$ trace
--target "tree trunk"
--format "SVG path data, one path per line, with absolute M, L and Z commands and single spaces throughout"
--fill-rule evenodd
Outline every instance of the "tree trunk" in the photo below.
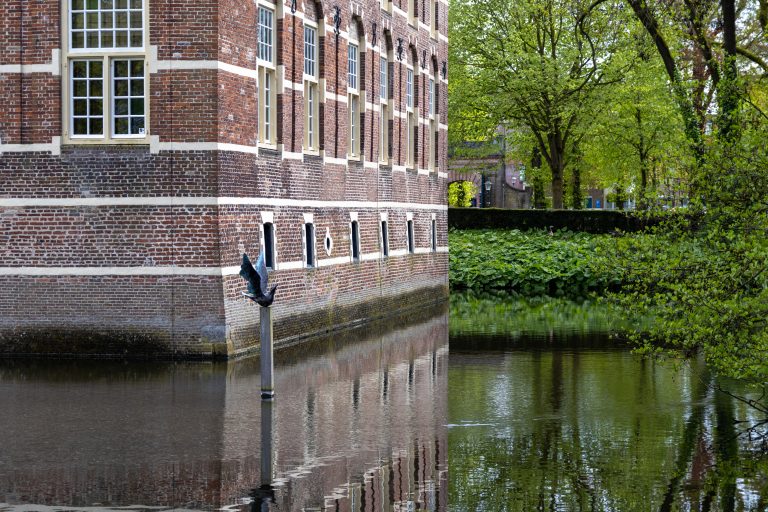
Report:
M 564 186 L 563 182 L 564 160 L 564 155 L 559 130 L 556 130 L 554 133 L 549 135 L 549 153 L 550 155 L 549 164 L 552 176 L 552 207 L 555 209 L 562 209 L 564 206 Z
M 544 190 L 543 180 L 541 174 L 542 157 L 538 147 L 534 147 L 532 154 L 531 163 L 533 178 L 533 209 L 545 209 L 547 205 Z
M 640 109 L 636 108 L 635 113 L 636 129 L 637 127 L 639 138 L 637 147 L 640 165 L 640 185 L 638 205 L 638 209 L 645 210 L 648 208 L 647 190 L 648 170 L 648 154 L 642 122 L 642 114 Z
M 736 25 L 735 4 L 734 0 L 721 0 L 723 25 L 723 45 L 725 56 L 723 75 L 718 85 L 718 105 L 719 109 L 718 122 L 719 136 L 723 141 L 731 142 L 737 138 L 739 121 L 740 99 L 740 92 L 738 86 L 738 72 L 736 66 Z

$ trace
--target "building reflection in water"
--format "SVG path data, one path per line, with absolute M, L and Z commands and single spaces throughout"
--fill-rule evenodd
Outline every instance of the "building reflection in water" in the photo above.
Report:
M 258 359 L 224 363 L 152 363 L 7 361 L 0 364 L 0 437 L 0 510 L 28 509 L 28 504 L 96 510 L 135 505 L 164 508 L 250 510 L 347 510 L 352 511 L 447 510 L 447 480 L 446 390 L 447 380 L 447 317 L 444 308 L 426 314 L 418 322 L 393 330 L 381 325 L 350 331 L 276 353 L 276 401 L 271 404 L 261 403 Z M 409 324 L 407 318 L 398 318 L 393 325 Z

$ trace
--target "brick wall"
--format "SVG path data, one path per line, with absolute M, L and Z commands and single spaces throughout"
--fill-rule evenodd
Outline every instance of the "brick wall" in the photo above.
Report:
M 242 252 L 256 259 L 261 246 L 263 212 L 271 213 L 276 230 L 278 266 L 271 279 L 280 285 L 274 311 L 278 343 L 290 343 L 305 336 L 434 300 L 447 292 L 446 137 L 446 83 L 436 71 L 447 58 L 447 4 L 439 2 L 437 35 L 418 22 L 410 23 L 397 0 L 389 13 L 375 0 L 347 3 L 297 2 L 295 15 L 289 1 L 275 6 L 277 136 L 274 147 L 259 146 L 259 99 L 256 4 L 226 0 L 189 2 L 147 0 L 148 137 L 105 145 L 68 140 L 61 99 L 68 96 L 67 40 L 61 41 L 60 0 L 11 1 L 0 4 L 0 152 L 0 313 L 0 352 L 105 355 L 158 355 L 208 357 L 246 353 L 258 346 L 257 308 L 240 296 L 246 285 L 237 273 Z M 319 80 L 325 87 L 320 109 L 319 152 L 304 152 L 304 19 L 318 24 Z M 350 32 L 359 38 L 360 159 L 348 159 L 347 51 Z M 391 53 L 389 63 L 392 154 L 390 165 L 379 165 L 379 57 Z M 414 68 L 414 95 L 419 120 L 417 157 L 412 168 L 405 168 L 405 65 Z M 428 170 L 428 77 L 435 77 L 440 142 L 437 169 Z M 314 217 L 319 268 L 305 269 L 302 233 L 306 213 Z M 358 214 L 363 261 L 351 262 L 350 213 Z M 388 215 L 390 258 L 379 255 L 381 214 Z M 414 220 L 416 254 L 406 253 L 406 214 Z M 439 251 L 431 253 L 431 223 L 435 216 Z M 335 6 L 341 14 L 340 35 L 333 32 Z M 334 244 L 329 255 L 324 248 L 326 232 Z M 403 41 L 402 61 L 396 58 L 399 38 Z M 416 12 L 424 16 L 424 3 L 417 0 Z

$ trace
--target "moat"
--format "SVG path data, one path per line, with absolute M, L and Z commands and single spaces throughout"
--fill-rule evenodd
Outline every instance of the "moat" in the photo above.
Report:
M 0 370 L 0 511 L 65 510 L 386 510 L 477 511 L 526 510 L 765 510 L 768 491 L 766 464 L 754 444 L 734 435 L 754 413 L 740 402 L 714 389 L 714 379 L 697 362 L 679 368 L 639 358 L 606 333 L 622 328 L 615 312 L 598 305 L 553 299 L 524 301 L 506 298 L 476 298 L 454 295 L 451 306 L 396 319 L 280 352 L 276 356 L 276 401 L 265 407 L 259 397 L 258 359 L 221 363 L 136 363 L 65 361 L 3 361 Z

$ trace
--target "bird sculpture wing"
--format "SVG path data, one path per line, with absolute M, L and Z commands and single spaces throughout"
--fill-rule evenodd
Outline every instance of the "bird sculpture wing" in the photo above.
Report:
M 256 269 L 252 265 L 247 255 L 243 253 L 243 258 L 241 266 L 240 274 L 248 283 L 248 291 L 250 295 L 255 296 L 263 294 L 263 287 L 260 276 Z
M 255 268 L 260 278 L 261 294 L 266 296 L 268 291 L 268 275 L 267 268 L 265 262 L 264 253 L 262 252 L 259 256 Z

